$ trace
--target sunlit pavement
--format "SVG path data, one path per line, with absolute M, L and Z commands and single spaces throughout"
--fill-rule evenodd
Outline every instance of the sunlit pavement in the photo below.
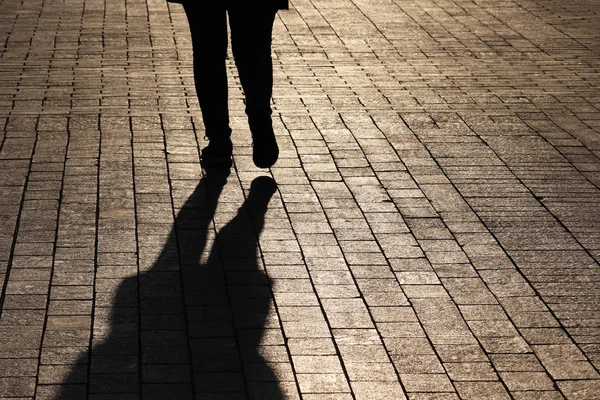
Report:
M 596 400 L 600 398 L 600 72 L 600 20 L 598 1 L 292 0 L 290 10 L 279 12 L 274 31 L 274 119 L 281 158 L 271 170 L 256 169 L 234 60 L 229 60 L 231 118 L 234 131 L 234 168 L 229 176 L 202 177 L 198 150 L 206 145 L 193 83 L 190 42 L 183 7 L 160 0 L 1 0 L 0 5 L 0 127 L 0 399 L 141 399 L 470 400 Z

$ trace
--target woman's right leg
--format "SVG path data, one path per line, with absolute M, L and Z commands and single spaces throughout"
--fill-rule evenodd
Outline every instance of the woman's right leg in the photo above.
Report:
M 271 50 L 272 33 L 276 10 L 268 7 L 261 7 L 257 5 L 243 5 L 231 6 L 228 11 L 233 54 L 246 100 L 246 112 L 253 140 L 253 161 L 258 168 L 269 168 L 278 160 L 279 151 L 276 139 L 273 131 L 271 115 L 271 101 L 273 82 L 273 72 Z
M 226 10 L 224 6 L 214 5 L 204 5 L 202 1 L 188 1 L 183 4 L 189 23 L 191 33 L 193 50 L 194 81 L 205 128 L 205 134 L 209 141 L 209 145 L 202 150 L 202 166 L 207 167 L 230 167 L 232 147 L 230 138 L 231 132 L 229 125 L 228 100 L 228 90 L 226 64 L 227 48 L 227 27 Z

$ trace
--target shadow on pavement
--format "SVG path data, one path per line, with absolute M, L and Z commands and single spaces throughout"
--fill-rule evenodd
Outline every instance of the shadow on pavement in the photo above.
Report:
M 268 203 L 276 189 L 275 180 L 265 176 L 256 178 L 252 183 L 250 193 L 235 217 L 222 228 L 212 240 L 209 233 L 219 198 L 229 174 L 215 170 L 207 172 L 178 214 L 174 226 L 160 255 L 149 270 L 125 279 L 119 286 L 103 332 L 102 324 L 95 326 L 95 343 L 91 351 L 91 363 L 88 353 L 81 355 L 65 380 L 56 399 L 178 399 L 283 399 L 282 394 L 274 374 L 259 352 L 259 348 L 271 302 L 269 283 L 257 255 L 258 236 L 262 230 Z M 88 394 L 84 393 L 88 363 L 90 367 Z

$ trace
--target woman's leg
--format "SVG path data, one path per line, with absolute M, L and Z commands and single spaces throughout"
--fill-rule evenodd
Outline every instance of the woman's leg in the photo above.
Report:
M 246 99 L 246 112 L 253 138 L 253 159 L 256 166 L 264 168 L 272 166 L 278 158 L 278 149 L 272 127 L 270 102 L 272 94 L 273 78 L 273 71 L 271 55 L 271 49 L 272 31 L 276 10 L 268 8 L 241 6 L 232 6 L 228 10 L 232 41 L 232 51 Z
M 208 146 L 202 151 L 202 162 L 205 167 L 231 166 L 231 148 L 228 106 L 228 89 L 226 65 L 227 47 L 227 27 L 226 10 L 224 6 L 212 5 L 203 5 L 201 1 L 195 2 L 190 1 L 183 3 L 190 27 L 193 49 L 194 80 L 205 128 L 205 133 L 210 142 Z

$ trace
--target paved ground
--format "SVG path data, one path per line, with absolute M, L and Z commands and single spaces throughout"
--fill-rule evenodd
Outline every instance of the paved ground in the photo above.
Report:
M 0 112 L 0 366 L 0 398 L 37 399 L 306 399 L 517 400 L 600 399 L 600 74 L 600 3 L 596 0 L 390 0 L 292 0 L 291 9 L 278 15 L 274 42 L 276 127 L 282 150 L 280 162 L 268 172 L 252 166 L 250 141 L 236 71 L 230 67 L 236 169 L 229 176 L 201 175 L 197 152 L 205 143 L 192 79 L 190 43 L 182 7 L 159 0 L 0 0 Z

